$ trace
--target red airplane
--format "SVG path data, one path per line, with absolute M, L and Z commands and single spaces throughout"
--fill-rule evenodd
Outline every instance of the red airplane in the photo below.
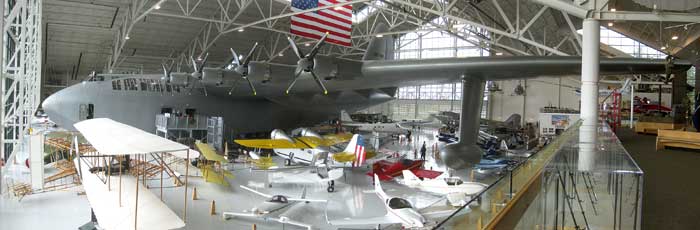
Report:
M 369 176 L 373 176 L 376 173 L 381 181 L 385 181 L 393 179 L 394 177 L 401 176 L 403 170 L 409 170 L 413 173 L 420 178 L 428 178 L 432 179 L 437 177 L 442 174 L 442 172 L 430 170 L 423 170 L 424 160 L 413 160 L 401 158 L 400 160 L 394 161 L 381 160 L 373 164 L 373 168 L 372 172 L 366 174 Z

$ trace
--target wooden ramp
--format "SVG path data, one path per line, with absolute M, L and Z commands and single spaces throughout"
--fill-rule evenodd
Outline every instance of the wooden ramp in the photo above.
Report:
M 696 132 L 681 131 L 671 130 L 659 130 L 658 135 L 656 141 L 656 150 L 661 150 L 668 146 L 672 147 L 676 147 L 692 149 L 700 149 L 700 133 Z
M 660 130 L 676 130 L 684 128 L 685 124 L 670 123 L 656 122 L 638 122 L 636 123 L 635 124 L 635 132 L 639 134 L 657 134 L 659 129 Z

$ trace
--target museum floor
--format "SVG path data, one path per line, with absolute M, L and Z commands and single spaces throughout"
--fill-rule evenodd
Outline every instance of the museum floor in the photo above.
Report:
M 629 129 L 622 129 L 618 131 L 618 136 L 623 145 L 632 156 L 644 172 L 642 219 L 642 230 L 657 229 L 697 229 L 700 224 L 700 184 L 697 179 L 700 174 L 700 152 L 683 149 L 676 149 L 655 151 L 655 142 L 656 136 L 650 135 L 638 135 Z

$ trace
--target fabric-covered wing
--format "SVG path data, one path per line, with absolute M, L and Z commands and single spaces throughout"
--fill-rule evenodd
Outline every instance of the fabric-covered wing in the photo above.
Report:
M 216 161 L 222 163 L 228 163 L 228 161 L 221 155 L 217 154 L 213 148 L 207 144 L 196 140 L 195 144 L 197 148 L 204 156 L 207 160 L 212 161 Z
M 251 148 L 270 149 L 276 149 L 274 148 L 283 149 L 299 149 L 308 148 L 310 147 L 302 143 L 296 142 L 292 143 L 286 140 L 280 139 L 247 139 L 245 140 L 235 140 L 235 142 L 243 146 Z

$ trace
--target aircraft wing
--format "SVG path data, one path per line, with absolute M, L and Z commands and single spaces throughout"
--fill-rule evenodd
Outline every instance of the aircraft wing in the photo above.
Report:
M 297 149 L 310 148 L 306 144 L 298 142 L 292 143 L 286 140 L 280 139 L 247 139 L 245 140 L 235 140 L 235 142 L 243 146 L 251 148 L 270 149 Z
M 267 198 L 272 198 L 272 195 L 264 193 L 258 191 L 243 185 L 240 185 L 240 187 L 246 190 L 248 190 L 248 191 L 261 196 Z
M 323 138 L 329 143 L 333 143 L 330 145 L 334 145 L 339 143 L 348 142 L 352 139 L 353 134 L 351 133 L 340 133 L 338 134 L 332 134 L 324 135 Z
M 418 177 L 423 178 L 428 178 L 433 179 L 441 175 L 444 172 L 435 171 L 431 170 L 417 169 L 412 169 L 414 170 L 410 170 Z
M 543 76 L 563 76 L 580 74 L 581 68 L 581 57 L 573 56 L 504 56 L 500 57 L 481 57 L 391 60 L 365 61 L 363 65 L 363 73 L 366 78 L 377 78 L 376 84 L 387 83 L 395 86 L 414 85 L 443 82 L 453 82 L 458 80 L 461 74 L 465 74 L 469 77 L 480 78 L 486 80 L 503 80 L 529 78 Z M 663 59 L 617 58 L 600 58 L 600 75 L 660 73 L 664 73 L 667 67 L 667 61 Z M 688 62 L 677 61 L 669 70 L 673 72 L 687 70 L 690 66 Z
M 89 202 L 102 229 L 117 230 L 134 230 L 134 217 L 137 215 L 136 229 L 179 229 L 185 227 L 185 223 L 154 194 L 140 183 L 136 183 L 136 178 L 128 175 L 123 175 L 121 204 L 121 208 L 119 204 L 119 193 L 117 189 L 118 183 L 115 179 L 111 180 L 112 186 L 111 191 L 108 187 L 98 176 L 89 172 L 90 166 L 78 157 L 74 160 L 76 165 L 81 165 L 82 184 L 84 188 Z M 135 186 L 139 186 L 138 199 L 138 212 L 134 212 L 134 204 L 136 200 Z
M 221 155 L 217 154 L 215 150 L 210 146 L 208 144 L 197 141 L 195 144 L 197 148 L 204 156 L 207 160 L 212 161 L 216 161 L 222 163 L 228 163 L 228 161 Z
M 334 220 L 328 220 L 328 223 L 333 226 L 341 227 L 364 226 L 374 225 L 391 224 L 395 224 L 402 223 L 401 219 L 400 219 L 393 215 L 388 214 L 384 216 L 375 217 L 357 218 L 346 218 Z

